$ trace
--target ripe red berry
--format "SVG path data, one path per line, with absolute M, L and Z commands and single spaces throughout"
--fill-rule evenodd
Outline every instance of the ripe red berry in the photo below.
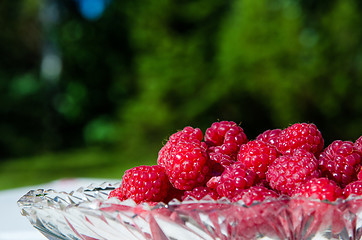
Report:
M 274 129 L 270 130 L 271 129 L 267 130 L 257 136 L 256 140 L 260 140 L 273 146 L 276 147 L 276 144 L 280 134 L 283 131 L 280 129 Z
M 359 180 L 352 182 L 347 185 L 343 190 L 343 193 L 346 198 L 350 196 L 350 195 L 354 195 L 361 196 L 362 194 L 362 180 Z
M 225 169 L 221 176 L 213 177 L 208 181 L 207 186 L 211 188 L 215 188 L 218 194 L 222 197 L 226 197 L 230 199 L 237 195 L 244 189 L 251 187 L 255 183 L 256 177 L 255 172 L 250 169 L 246 168 L 244 164 L 240 162 L 235 163 L 225 168 Z
M 246 167 L 254 171 L 258 176 L 259 180 L 265 179 L 265 175 L 269 165 L 276 159 L 279 155 L 278 151 L 272 146 L 260 140 L 254 140 L 242 145 L 241 146 L 237 158 L 238 161 L 243 163 Z
M 320 168 L 323 176 L 327 177 L 333 180 L 338 184 L 343 187 L 353 181 L 357 179 L 357 174 L 360 167 L 361 161 L 361 155 L 355 150 L 353 142 L 337 140 L 333 142 L 320 154 L 319 161 Z
M 243 129 L 234 122 L 230 121 L 222 121 L 213 123 L 210 128 L 207 129 L 205 133 L 205 141 L 209 147 L 208 152 L 211 160 L 215 161 L 220 164 L 224 167 L 228 166 L 232 164 L 236 161 L 236 157 L 239 150 L 240 146 L 248 141 Z
M 361 156 L 362 154 L 362 136 L 361 136 L 354 142 L 354 146 L 356 150 L 356 151 L 360 153 Z
M 234 144 L 239 145 L 246 143 L 248 141 L 243 129 L 234 122 L 230 121 L 221 121 L 219 122 L 214 122 L 211 126 L 211 127 L 206 130 L 205 135 L 205 142 L 210 146 L 220 146 L 224 144 L 228 144 L 230 143 Z
M 186 127 L 182 130 L 175 133 L 170 136 L 167 142 L 160 150 L 158 156 L 157 163 L 162 166 L 166 164 L 163 162 L 167 160 L 167 156 L 170 154 L 171 148 L 181 141 L 188 142 L 195 142 L 196 144 L 200 143 L 203 139 L 203 135 L 201 130 L 198 128 L 193 128 L 189 126 L 187 127 Z
M 306 181 L 310 179 L 320 177 L 320 172 L 318 168 L 318 162 L 313 153 L 301 149 L 297 149 L 291 154 L 283 155 L 274 160 L 274 162 L 270 164 L 268 170 L 266 174 L 266 178 L 271 188 L 282 194 L 286 194 L 290 196 L 296 188 L 297 188 Z
M 161 166 L 164 167 L 167 175 L 170 181 L 175 188 L 182 190 L 190 190 L 198 186 L 204 186 L 211 176 L 211 163 L 207 154 L 207 146 L 205 142 L 201 142 L 202 138 L 199 133 L 199 129 L 194 129 L 189 127 L 172 135 L 169 140 L 159 152 L 157 163 Z M 197 132 L 196 136 L 192 135 L 195 132 Z
M 247 206 L 250 206 L 254 201 L 261 202 L 262 202 L 267 199 L 273 199 L 278 198 L 279 195 L 274 191 L 262 186 L 251 186 L 250 188 L 242 190 L 239 194 L 232 199 L 233 202 L 240 201 L 240 200 L 244 202 Z
M 170 184 L 163 167 L 157 165 L 153 166 L 140 166 L 136 167 L 126 170 L 122 178 L 122 191 L 125 199 L 132 198 L 136 203 L 145 202 L 156 202 L 163 201 L 166 196 L 170 186 Z
M 339 198 L 343 197 L 343 192 L 341 188 L 332 180 L 330 180 L 327 178 L 320 177 L 322 178 L 317 178 L 311 179 L 303 184 L 302 184 L 300 188 L 296 190 L 293 194 L 293 196 L 298 196 L 308 198 L 312 198 L 322 200 L 328 200 L 332 202 Z
M 300 123 L 296 123 L 283 130 L 280 134 L 277 141 L 277 148 L 282 154 L 286 154 L 291 153 L 296 149 L 302 149 L 314 153 L 317 157 L 323 149 L 324 144 L 324 140 L 322 137 L 321 133 L 314 124 Z
M 206 196 L 212 199 L 217 200 L 219 197 L 215 189 L 212 189 L 208 187 L 204 186 L 199 186 L 201 187 L 196 187 L 193 189 L 189 191 L 185 191 L 184 195 L 182 198 L 182 200 L 184 200 L 190 197 L 192 197 L 196 199 L 196 200 L 200 200 L 206 197 Z

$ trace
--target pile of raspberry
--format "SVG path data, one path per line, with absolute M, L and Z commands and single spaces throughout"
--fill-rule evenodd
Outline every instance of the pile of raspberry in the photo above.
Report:
M 133 199 L 137 204 L 146 202 L 151 204 L 161 202 L 167 203 L 173 199 L 181 201 L 188 199 L 200 200 L 205 198 L 217 200 L 221 198 L 227 198 L 232 202 L 241 201 L 247 205 L 251 205 L 255 201 L 261 202 L 270 199 L 275 199 L 283 196 L 312 198 L 322 200 L 334 201 L 340 198 L 344 199 L 353 196 L 362 194 L 362 136 L 354 142 L 350 141 L 335 140 L 328 146 L 324 146 L 324 138 L 314 123 L 296 123 L 283 129 L 272 129 L 264 131 L 253 140 L 249 140 L 241 126 L 231 121 L 214 122 L 204 133 L 199 128 L 187 127 L 171 135 L 166 143 L 158 152 L 157 165 L 149 166 L 138 166 L 126 171 L 122 178 L 121 186 L 110 193 L 109 198 L 116 197 L 122 201 L 128 199 Z

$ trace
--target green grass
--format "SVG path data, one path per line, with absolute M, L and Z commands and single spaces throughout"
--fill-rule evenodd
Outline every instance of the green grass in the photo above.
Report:
M 121 179 L 124 171 L 138 165 L 151 165 L 156 164 L 157 152 L 153 149 L 146 149 L 122 151 L 118 150 L 86 149 L 57 153 L 51 153 L 33 157 L 26 158 L 10 159 L 0 162 L 0 190 L 46 183 L 55 180 L 62 178 L 94 178 Z

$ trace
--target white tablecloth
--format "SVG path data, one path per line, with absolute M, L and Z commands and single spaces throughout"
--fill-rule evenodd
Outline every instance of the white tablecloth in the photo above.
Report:
M 91 179 L 77 178 L 75 179 L 63 179 L 52 182 L 46 184 L 35 186 L 24 187 L 10 190 L 0 191 L 0 240 L 45 240 L 46 238 L 37 230 L 31 225 L 27 218 L 21 215 L 20 210 L 17 204 L 17 201 L 30 190 L 39 189 L 53 189 L 57 191 L 64 191 L 69 192 L 77 189 L 80 187 L 86 187 L 93 183 L 96 184 L 100 184 L 104 182 L 115 182 L 115 180 L 105 179 Z

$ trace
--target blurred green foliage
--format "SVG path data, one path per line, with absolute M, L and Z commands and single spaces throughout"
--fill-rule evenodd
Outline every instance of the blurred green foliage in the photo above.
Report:
M 357 0 L 335 0 L 326 2 L 306 0 L 245 0 L 233 1 L 211 0 L 181 1 L 109 1 L 105 10 L 99 18 L 91 20 L 83 17 L 76 0 L 56 1 L 7 0 L 0 2 L 0 155 L 2 159 L 10 159 L 53 152 L 100 146 L 109 151 L 129 152 L 125 158 L 113 157 L 122 164 L 138 160 L 132 153 L 141 150 L 150 154 L 143 159 L 155 160 L 158 150 L 168 135 L 188 125 L 205 129 L 217 120 L 230 120 L 241 124 L 250 140 L 266 129 L 283 128 L 295 122 L 314 122 L 321 131 L 327 144 L 336 139 L 355 140 L 362 134 L 362 3 Z M 50 42 L 61 61 L 61 72 L 57 78 L 48 80 L 40 70 L 46 48 Z M 52 9 L 57 14 L 42 18 L 47 8 Z M 50 161 L 59 161 L 49 156 Z

